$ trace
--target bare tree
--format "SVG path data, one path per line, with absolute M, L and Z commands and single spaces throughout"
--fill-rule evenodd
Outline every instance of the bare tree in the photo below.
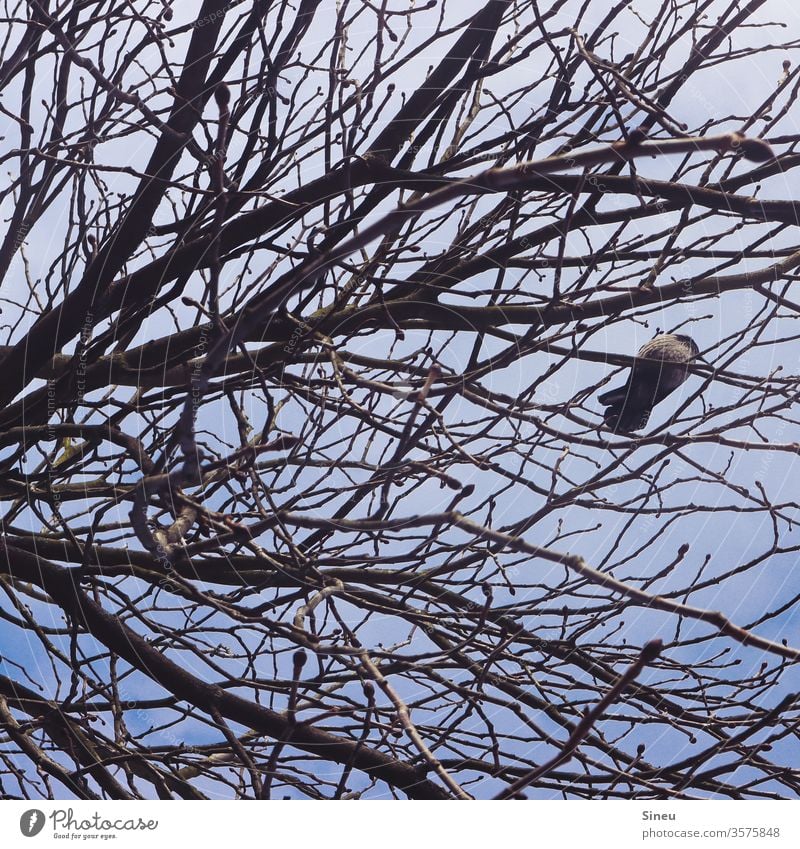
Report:
M 4 2 L 0 65 L 3 189 L 0 475 L 0 794 L 6 798 L 493 798 L 794 798 L 798 793 L 798 455 L 797 209 L 799 42 L 769 3 L 704 0 L 647 5 L 518 0 L 172 2 Z M 685 380 L 634 434 L 608 429 L 598 396 L 618 385 L 640 347 L 659 332 L 686 335 L 700 348 Z

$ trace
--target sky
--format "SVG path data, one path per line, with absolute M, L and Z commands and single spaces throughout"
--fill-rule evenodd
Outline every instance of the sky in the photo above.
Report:
M 664 507 L 696 502 L 718 507 L 677 518 L 643 512 L 617 542 L 625 517 L 575 503 L 538 521 L 534 540 L 584 555 L 596 567 L 612 563 L 616 577 L 633 580 L 657 576 L 685 542 L 691 547 L 679 570 L 653 582 L 652 590 L 665 593 L 689 584 L 689 575 L 701 575 L 706 586 L 691 595 L 692 604 L 721 610 L 741 625 L 755 622 L 780 599 L 791 599 L 800 592 L 794 547 L 800 544 L 797 527 L 780 522 L 779 550 L 769 555 L 775 529 L 768 515 L 744 512 L 763 486 L 773 502 L 790 502 L 783 512 L 796 522 L 797 456 L 783 452 L 739 451 L 699 440 L 661 471 Z M 687 302 L 650 313 L 643 322 L 626 320 L 593 329 L 584 346 L 593 351 L 632 354 L 657 331 L 683 327 L 711 357 L 730 335 L 740 333 L 729 369 L 767 376 L 780 365 L 788 376 L 799 373 L 793 317 L 771 321 L 763 344 L 753 346 L 761 301 L 745 290 L 716 301 Z M 670 105 L 670 115 L 692 128 L 711 122 L 709 133 L 736 130 L 777 85 L 785 58 L 800 64 L 800 43 L 790 51 L 772 49 L 771 44 L 796 38 L 798 13 L 792 3 L 768 3 L 756 16 L 763 28 L 748 28 L 735 35 L 734 46 L 764 45 L 759 53 L 742 61 L 709 68 L 690 81 Z M 546 449 L 538 470 L 497 448 L 512 432 L 512 423 L 499 419 L 486 436 L 462 436 L 472 453 L 497 451 L 498 470 L 478 470 L 467 462 L 449 469 L 465 484 L 475 483 L 476 493 L 459 508 L 481 519 L 490 514 L 494 528 L 510 528 L 539 509 L 534 497 L 521 486 L 508 487 L 503 472 L 522 467 L 536 485 L 548 485 L 561 445 Z M 54 203 L 27 238 L 4 284 L 2 343 L 17 341 L 35 314 L 15 311 L 13 304 L 25 290 L 25 263 L 33 279 L 60 278 L 51 265 L 66 241 L 66 203 Z M 717 382 L 707 388 L 696 374 L 653 414 L 650 429 L 689 430 L 706 405 L 733 406 L 719 421 L 733 420 L 744 395 L 741 389 Z M 547 405 L 564 404 L 601 379 L 622 371 L 605 363 L 570 359 L 536 389 L 533 399 Z M 523 393 L 556 359 L 548 351 L 538 351 L 484 377 L 483 386 L 512 399 Z M 0 620 L 3 659 L 11 676 L 20 663 L 46 686 L 53 680 L 38 641 L 20 642 L 17 627 Z M 402 343 L 385 330 L 349 339 L 348 351 L 374 356 L 411 354 L 430 339 L 426 332 L 410 331 Z M 498 582 L 496 605 L 534 604 L 538 582 L 547 587 L 563 579 L 563 568 L 530 561 L 513 568 L 526 587 L 523 594 L 504 593 Z M 310 512 L 328 516 L 346 500 L 347 493 L 313 493 L 315 481 L 331 486 L 313 467 L 298 474 L 289 467 L 273 472 L 276 490 L 291 478 L 297 491 L 309 487 Z M 619 615 L 623 637 L 636 645 L 653 632 L 675 634 L 675 617 L 629 608 Z M 98 162 L 142 166 L 149 155 L 152 137 L 141 134 L 104 142 L 97 149 Z M 683 241 L 703 240 L 713 250 L 736 250 L 750 243 L 752 234 L 700 220 L 680 236 Z M 561 460 L 561 472 L 573 482 L 586 481 L 621 448 L 570 451 Z M 685 623 L 679 632 L 684 644 L 673 651 L 676 662 L 699 664 L 719 651 L 717 642 L 691 642 L 710 633 L 705 625 Z M 159 337 L 194 321 L 194 310 L 178 306 L 144 321 L 132 345 Z M 429 513 L 445 510 L 453 495 L 432 479 L 415 488 L 402 505 L 410 512 Z M 617 61 L 638 44 L 652 8 L 646 4 L 623 16 L 613 56 Z M 201 411 L 197 427 L 222 443 L 238 441 L 231 412 L 217 403 Z M 646 477 L 603 488 L 600 495 L 618 503 L 629 498 L 641 511 L 654 505 Z M 538 51 L 491 84 L 492 94 L 501 99 L 543 68 Z M 472 351 L 473 337 L 449 340 L 442 335 L 438 359 L 447 370 L 459 375 Z M 599 226 L 574 234 L 567 239 L 566 254 L 592 253 L 610 237 L 615 225 Z M 418 87 L 447 46 L 445 41 L 404 68 L 402 80 L 406 94 Z M 270 187 L 277 194 L 324 173 L 322 155 L 313 155 Z M 758 633 L 775 640 L 798 634 L 796 604 L 757 626 Z M 795 171 L 765 179 L 757 189 L 759 197 L 790 200 L 798 196 Z M 329 39 L 335 4 L 323 3 L 324 12 L 302 42 L 305 60 Z M 444 249 L 455 235 L 457 222 L 445 218 L 430 230 L 421 247 L 431 257 Z M 308 434 L 309 424 L 304 406 L 286 403 L 278 423 L 288 433 Z M 329 413 L 321 450 L 342 451 L 337 442 L 350 436 L 350 424 Z M 645 178 L 670 179 L 677 162 L 666 157 L 636 162 L 637 173 Z M 403 636 L 391 618 L 375 616 L 362 632 L 385 644 Z M 705 273 L 713 261 L 689 258 L 668 268 L 658 282 Z M 655 744 L 679 757 L 693 748 L 688 739 L 645 728 Z M 775 418 L 764 423 L 764 433 L 778 442 L 797 442 L 796 423 Z M 387 456 L 387 442 L 365 436 L 355 442 L 361 458 L 376 463 Z M 480 413 L 468 400 L 457 399 L 446 409 L 449 423 L 477 421 Z M 135 182 L 128 174 L 108 173 L 98 195 L 130 191 Z M 288 73 L 279 90 L 310 97 L 319 81 L 314 73 L 300 85 Z M 520 98 L 508 111 L 509 126 L 524 122 L 540 104 Z M 787 227 L 766 243 L 776 254 L 797 246 L 795 230 Z M 762 693 L 764 704 L 774 703 L 798 682 L 789 674 Z M 490 288 L 494 273 L 465 282 L 452 302 L 464 303 L 464 294 Z M 179 732 L 194 744 L 215 739 L 213 730 L 193 722 Z M 289 659 L 264 656 L 259 674 L 284 676 Z M 730 644 L 729 654 L 756 671 L 764 657 Z M 605 4 L 589 3 L 581 27 L 588 33 L 606 12 Z M 255 426 L 262 425 L 267 409 L 256 393 L 245 400 Z M 466 10 L 482 3 L 446 3 L 444 22 L 462 20 Z M 796 134 L 795 110 L 791 110 L 767 137 Z M 565 3 L 550 28 L 573 24 L 577 3 Z M 353 48 L 372 38 L 367 19 L 348 34 Z M 159 689 L 133 675 L 130 691 L 154 697 Z M 16 128 L 8 127 L 0 152 L 9 154 L 20 144 Z M 542 614 L 538 625 L 546 634 L 558 629 L 558 615 L 552 611 Z M 379 411 L 411 408 L 407 399 L 384 396 Z M 539 290 L 529 274 L 521 297 L 547 291 L 552 281 L 545 275 Z M 631 205 L 631 197 L 604 196 L 599 210 Z M 402 48 L 410 52 L 425 36 L 425 26 L 415 26 Z M 252 634 L 221 634 L 220 644 L 236 651 L 236 639 L 257 640 Z M 725 273 L 763 267 L 768 259 L 744 259 Z M 698 483 L 693 462 L 726 480 Z M 374 212 L 375 217 L 396 207 L 400 193 L 392 193 Z M 134 714 L 130 720 L 144 728 L 157 721 L 155 713 Z M 632 222 L 627 232 L 648 236 L 652 221 Z M 188 283 L 186 294 L 197 298 L 205 285 L 198 275 Z M 191 17 L 191 3 L 176 7 L 175 27 Z M 341 487 L 368 474 L 354 468 L 338 478 Z M 571 432 L 576 423 L 556 414 L 546 420 Z M 482 357 L 502 349 L 505 343 L 485 338 Z M 637 463 L 657 455 L 659 445 L 639 448 Z M 274 254 L 274 274 L 289 268 L 291 259 Z M 171 221 L 172 209 L 166 203 L 155 223 Z M 673 227 L 680 213 L 668 213 L 658 226 Z M 669 421 L 684 401 L 689 402 L 677 426 Z M 743 563 L 763 556 L 760 566 L 737 573 Z M 580 269 L 564 270 L 564 286 L 577 279 Z M 228 153 L 233 160 L 244 139 L 236 135 Z M 146 428 L 146 419 L 131 416 L 125 426 Z M 14 200 L 6 195 L 0 213 L 6 219 Z M 633 126 L 642 116 L 629 107 L 624 114 Z M 605 621 L 587 640 L 604 640 Z M 753 166 L 741 160 L 731 168 L 735 175 Z M 419 694 L 404 680 L 402 693 L 410 699 Z M 302 140 L 302 110 L 295 120 L 295 134 Z M 745 428 L 729 433 L 732 438 L 753 438 Z M 508 269 L 504 285 L 509 285 L 522 270 Z M 536 439 L 536 423 L 529 421 L 525 438 Z M 223 282 L 233 284 L 236 264 L 232 263 Z M 442 539 L 463 539 L 462 531 L 447 531 Z M 676 68 L 687 58 L 678 51 L 670 59 Z M 43 120 L 46 105 L 35 105 L 34 118 Z M 353 74 L 368 72 L 369 53 Z M 39 531 L 41 523 L 28 513 L 29 529 Z M 412 544 L 400 538 L 392 543 L 400 552 Z M 110 56 L 120 46 L 112 40 L 103 47 Z M 12 176 L 16 159 L 10 155 L 4 167 Z M 280 238 L 288 244 L 299 233 L 288 230 Z M 488 197 L 478 209 L 491 209 L 497 199 Z M 223 669 L 234 670 L 238 660 L 222 660 Z M 176 55 L 183 49 L 184 37 L 175 39 Z M 296 374 L 310 374 L 311 366 L 301 366 Z M 724 160 L 712 180 L 731 164 Z M 106 541 L 126 535 L 108 531 Z M 162 742 L 169 743 L 172 731 L 164 730 Z M 757 135 L 762 125 L 757 122 L 748 132 Z M 16 93 L 5 94 L 8 109 Z M 147 55 L 140 57 L 146 77 Z M 138 545 L 128 534 L 124 544 Z M 553 152 L 544 144 L 540 156 Z M 594 403 L 596 422 L 602 409 Z M 544 252 L 552 255 L 555 241 Z

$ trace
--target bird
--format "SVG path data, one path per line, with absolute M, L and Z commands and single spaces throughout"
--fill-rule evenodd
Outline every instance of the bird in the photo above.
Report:
M 699 355 L 699 348 L 692 338 L 686 335 L 663 333 L 656 336 L 640 348 L 631 367 L 630 373 L 624 385 L 598 396 L 598 401 L 605 406 L 604 419 L 606 427 L 615 432 L 631 432 L 640 430 L 646 426 L 653 408 L 687 379 L 689 363 Z

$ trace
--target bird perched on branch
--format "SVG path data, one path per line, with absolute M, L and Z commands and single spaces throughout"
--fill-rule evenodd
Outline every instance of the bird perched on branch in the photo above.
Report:
M 675 334 L 659 334 L 640 348 L 633 363 L 627 381 L 623 386 L 600 395 L 597 399 L 607 407 L 604 416 L 606 426 L 614 432 L 629 432 L 638 430 L 646 426 L 653 407 L 675 390 L 688 377 L 688 364 L 700 353 L 697 344 L 688 336 Z

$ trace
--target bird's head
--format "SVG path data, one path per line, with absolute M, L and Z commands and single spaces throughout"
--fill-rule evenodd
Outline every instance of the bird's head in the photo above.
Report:
M 695 342 L 692 338 L 686 335 L 679 334 L 675 334 L 674 338 L 678 340 L 687 346 L 691 352 L 692 357 L 697 357 L 700 352 L 699 348 Z

